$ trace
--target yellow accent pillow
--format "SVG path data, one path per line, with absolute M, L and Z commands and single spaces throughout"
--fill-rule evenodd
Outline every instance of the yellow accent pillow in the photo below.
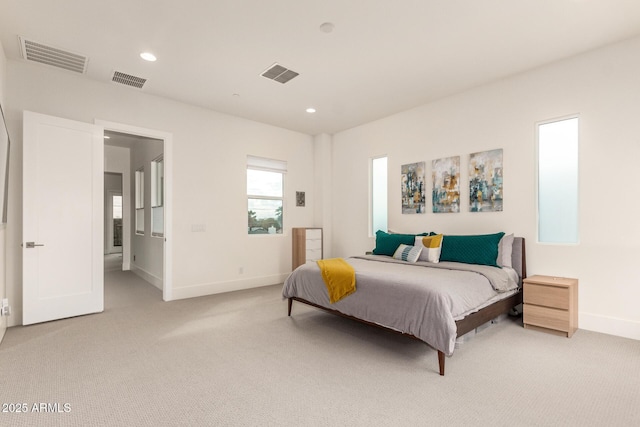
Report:
M 420 254 L 419 261 L 425 261 L 433 263 L 438 263 L 440 258 L 443 236 L 442 234 L 439 234 L 431 236 L 415 236 L 415 244 L 414 246 L 423 248 Z

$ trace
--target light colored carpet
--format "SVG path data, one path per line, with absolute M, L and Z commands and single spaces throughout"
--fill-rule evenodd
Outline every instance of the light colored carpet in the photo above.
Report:
M 123 257 L 123 253 L 114 253 L 110 254 L 104 254 L 104 271 L 106 272 L 117 271 L 122 270 Z
M 581 330 L 569 339 L 523 329 L 518 322 L 508 319 L 482 330 L 447 359 L 446 376 L 438 376 L 436 352 L 420 342 L 337 317 L 294 302 L 292 318 L 287 317 L 279 286 L 164 303 L 160 291 L 130 273 L 117 271 L 106 274 L 106 312 L 27 327 L 10 327 L 0 348 L 0 403 L 27 403 L 28 413 L 0 413 L 0 426 L 137 426 L 398 426 L 432 425 L 555 426 L 640 426 L 640 342 Z M 69 413 L 32 413 L 34 403 L 68 404 Z

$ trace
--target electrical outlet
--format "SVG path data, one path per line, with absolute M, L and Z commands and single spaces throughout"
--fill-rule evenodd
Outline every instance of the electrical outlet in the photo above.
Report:
M 4 298 L 0 307 L 0 316 L 9 316 L 11 313 L 11 308 L 10 306 L 7 298 Z

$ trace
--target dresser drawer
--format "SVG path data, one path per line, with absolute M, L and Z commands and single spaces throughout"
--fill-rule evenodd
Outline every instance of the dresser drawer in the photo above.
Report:
M 558 287 L 529 283 L 525 283 L 524 288 L 523 303 L 566 310 L 570 309 L 570 290 L 566 287 Z
M 307 239 L 305 243 L 306 249 L 309 250 L 320 250 L 322 247 L 322 242 L 321 240 L 313 239 Z
M 560 331 L 571 332 L 570 311 L 558 309 L 527 304 L 525 302 L 523 314 L 523 323 L 526 325 L 532 325 Z
M 321 240 L 322 238 L 322 230 L 320 229 L 307 229 L 306 232 L 306 236 L 307 240 Z
M 307 249 L 306 252 L 306 262 L 315 261 L 322 259 L 322 253 L 321 249 Z

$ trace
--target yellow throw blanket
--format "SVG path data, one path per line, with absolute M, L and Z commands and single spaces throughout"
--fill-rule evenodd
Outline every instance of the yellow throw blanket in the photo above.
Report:
M 322 277 L 327 288 L 330 300 L 332 304 L 356 291 L 355 276 L 355 269 L 342 258 L 329 258 L 331 259 L 318 260 L 317 263 L 321 271 Z

